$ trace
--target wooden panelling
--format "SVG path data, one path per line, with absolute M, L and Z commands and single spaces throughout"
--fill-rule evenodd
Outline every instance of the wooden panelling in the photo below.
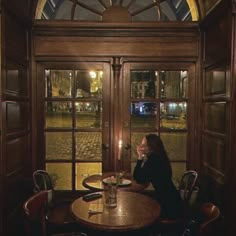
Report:
M 205 60 L 207 64 L 214 63 L 212 62 L 216 63 L 218 59 L 219 60 L 226 59 L 228 51 L 227 49 L 228 47 L 227 43 L 228 41 L 228 32 L 230 25 L 227 24 L 227 16 L 223 17 L 225 18 L 216 19 L 216 20 L 215 24 L 210 27 L 205 33 Z M 214 39 L 218 38 L 217 39 L 217 40 Z
M 221 208 L 222 215 L 225 215 L 225 222 L 229 222 L 231 217 L 233 217 L 235 212 L 231 212 L 231 206 L 235 203 L 229 196 L 233 190 L 230 184 L 231 171 L 235 171 L 235 166 L 232 165 L 231 155 L 235 160 L 235 154 L 231 153 L 233 147 L 235 142 L 231 137 L 231 132 L 236 133 L 231 124 L 232 110 L 232 96 L 234 80 L 232 76 L 232 61 L 231 63 L 232 55 L 232 30 L 235 30 L 235 26 L 232 25 L 232 15 L 230 1 L 220 1 L 217 5 L 202 22 L 201 27 L 204 37 L 204 45 L 203 49 L 204 61 L 203 65 L 202 104 L 202 117 L 204 125 L 202 128 L 201 151 L 202 162 L 201 171 L 201 175 L 206 175 L 211 181 L 207 187 L 205 193 L 211 194 L 210 201 L 216 202 Z M 226 228 L 225 235 L 235 235 L 235 232 L 229 224 Z
M 6 74 L 5 78 L 5 86 L 4 90 L 5 94 L 8 94 L 16 96 L 27 96 L 28 94 L 28 85 L 27 72 L 27 68 L 26 66 L 22 66 L 18 64 L 10 62 L 7 62 Z
M 27 32 L 25 27 L 19 24 L 16 19 L 9 17 L 11 16 L 6 15 L 5 18 L 5 28 L 11 30 L 6 30 L 5 38 L 6 42 L 5 47 L 7 58 L 11 58 L 12 60 L 16 61 L 20 64 L 26 65 L 27 63 L 27 51 L 28 53 L 27 46 Z
M 226 102 L 208 102 L 210 103 L 205 103 L 205 115 L 206 113 L 205 119 L 205 123 L 204 121 L 205 126 L 204 128 L 212 132 L 224 134 L 226 133 L 226 119 L 227 115 Z
M 20 130 L 27 131 L 29 127 L 29 104 L 26 102 L 6 102 L 6 125 L 7 133 L 15 132 Z
M 30 9 L 32 2 L 36 0 L 20 0 L 22 1 L 16 0 L 2 0 L 4 7 L 8 11 L 9 11 L 13 14 L 19 16 L 23 19 L 28 18 L 29 15 L 31 15 L 30 11 L 33 9 Z
M 6 174 L 9 175 L 13 173 L 14 172 L 24 169 L 25 165 L 25 162 L 28 161 L 29 149 L 29 140 L 28 136 L 24 136 L 7 142 L 6 149 Z
M 35 39 L 35 47 L 34 51 L 36 56 L 74 56 L 72 57 L 81 56 L 112 56 L 116 55 L 129 56 L 145 56 L 168 57 L 198 57 L 198 42 L 195 40 L 185 41 L 182 39 L 171 40 L 167 38 L 161 38 L 161 40 L 157 40 L 153 38 L 149 38 L 144 41 L 144 38 L 132 38 L 134 39 L 129 38 L 124 41 L 113 38 L 107 39 L 109 38 L 92 38 L 84 38 L 80 40 L 80 38 L 65 38 L 59 39 L 55 37 L 41 37 Z
M 202 138 L 202 147 L 204 151 L 203 156 L 203 165 L 209 167 L 207 168 L 213 172 L 209 174 L 212 175 L 213 173 L 215 178 L 218 182 L 220 179 L 220 183 L 223 183 L 225 167 L 225 143 L 224 139 L 215 137 L 210 135 L 204 135 Z
M 225 68 L 215 68 L 213 69 L 207 70 L 205 76 L 205 96 L 220 95 L 226 95 L 226 81 L 227 83 L 226 76 L 226 72 Z

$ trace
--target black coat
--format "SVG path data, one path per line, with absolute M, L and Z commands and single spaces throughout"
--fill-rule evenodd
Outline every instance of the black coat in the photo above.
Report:
M 170 164 L 168 159 L 162 157 L 154 153 L 153 153 L 148 156 L 146 161 L 138 160 L 134 170 L 133 176 L 135 180 L 139 183 L 144 183 L 151 182 L 155 190 L 155 196 L 156 200 L 160 203 L 161 207 L 161 217 L 164 218 L 174 219 L 183 216 L 184 205 L 179 193 L 172 181 L 172 172 Z

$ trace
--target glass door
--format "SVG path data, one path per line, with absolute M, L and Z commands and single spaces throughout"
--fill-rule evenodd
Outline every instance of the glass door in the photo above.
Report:
M 110 165 L 110 134 L 109 129 L 110 125 L 110 103 L 108 98 L 110 97 L 110 68 L 109 64 L 103 63 L 86 63 L 86 65 L 78 65 L 63 69 L 56 67 L 49 67 L 45 69 L 44 98 L 44 129 L 45 151 L 45 157 L 46 169 L 50 174 L 55 182 L 55 189 L 60 190 L 83 190 L 82 180 L 90 174 L 101 173 L 104 166 Z M 66 68 L 65 64 L 62 68 Z
M 188 105 L 189 103 L 190 83 L 191 79 L 189 75 L 190 67 L 185 65 L 177 67 L 173 65 L 166 65 L 150 63 L 128 63 L 124 65 L 124 80 L 123 85 L 125 93 L 123 101 L 124 110 L 123 117 L 123 140 L 126 145 L 123 154 L 123 169 L 130 169 L 132 173 L 137 159 L 136 147 L 141 141 L 144 136 L 149 133 L 156 133 L 160 136 L 164 144 L 173 168 L 173 178 L 178 180 L 186 168 L 188 145 L 187 138 L 191 129 L 188 121 L 190 110 Z

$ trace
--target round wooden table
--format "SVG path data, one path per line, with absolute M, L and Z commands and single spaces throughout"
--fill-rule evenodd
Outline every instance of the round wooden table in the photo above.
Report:
M 72 214 L 77 222 L 83 226 L 95 232 L 99 231 L 112 233 L 132 233 L 132 230 L 136 232 L 140 230 L 145 229 L 149 227 L 157 221 L 160 215 L 160 207 L 159 203 L 150 197 L 140 193 L 135 192 L 121 191 L 117 191 L 117 207 L 113 208 L 110 208 L 103 205 L 104 193 L 102 198 L 87 202 L 80 198 L 76 199 L 71 205 Z M 103 213 L 95 213 L 93 214 L 89 213 L 90 204 L 101 206 L 103 206 Z
M 116 173 L 112 172 L 108 172 L 106 173 L 101 174 L 103 175 L 96 174 L 89 176 L 84 179 L 82 183 L 84 187 L 88 188 L 89 190 L 96 191 L 102 191 L 104 190 L 104 186 L 103 179 L 110 176 L 116 176 Z M 127 179 L 131 181 L 131 183 L 127 185 L 122 185 L 118 186 L 119 188 L 119 190 L 123 190 L 132 191 L 141 192 L 146 189 L 149 185 L 150 184 L 139 184 L 132 178 L 131 174 L 126 174 L 123 179 Z

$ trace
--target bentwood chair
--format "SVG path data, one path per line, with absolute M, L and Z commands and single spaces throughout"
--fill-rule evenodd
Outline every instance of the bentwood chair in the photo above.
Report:
M 48 229 L 47 214 L 48 208 L 48 191 L 41 191 L 28 198 L 25 202 L 23 206 L 24 218 L 25 227 L 26 235 L 29 236 L 46 236 L 50 235 L 57 236 L 70 236 L 74 235 L 79 236 L 84 236 L 87 234 L 72 232 L 68 233 L 50 234 L 49 230 Z
M 220 225 L 218 221 L 220 217 L 220 210 L 217 206 L 212 203 L 205 203 L 200 206 L 200 217 L 199 236 L 206 236 L 217 235 L 217 234 L 219 230 L 219 225 Z
M 37 192 L 44 190 L 53 190 L 53 185 L 52 180 L 50 176 L 47 171 L 43 170 L 37 170 L 33 173 L 34 189 Z
M 189 214 L 189 202 L 191 198 L 192 193 L 195 186 L 198 175 L 196 171 L 190 170 L 185 172 L 181 178 L 180 183 L 179 190 L 181 195 L 184 202 L 184 215 L 182 218 L 174 219 L 162 219 L 158 222 L 159 232 L 160 230 L 159 235 L 172 234 L 177 236 L 182 235 L 183 230 L 187 221 L 187 218 Z M 182 190 L 182 195 L 181 193 Z
M 190 171 L 186 171 L 181 178 L 179 188 L 180 193 L 183 199 L 186 206 L 187 207 L 188 207 L 193 191 L 196 184 L 196 179 L 197 181 L 198 174 L 197 172 L 193 170 L 188 170 Z
M 33 173 L 34 189 L 37 192 L 44 191 L 48 191 L 48 193 L 50 197 L 51 204 L 55 205 L 53 211 L 52 209 L 50 214 L 54 216 L 52 217 L 57 219 L 53 222 L 50 222 L 49 227 L 52 231 L 57 231 L 57 229 L 59 229 L 64 232 L 69 231 L 73 228 L 77 229 L 76 228 L 76 224 L 75 220 L 71 217 L 70 212 L 70 207 L 71 201 L 67 200 L 54 199 L 54 188 L 52 180 L 50 176 L 47 171 L 43 170 L 37 170 Z

